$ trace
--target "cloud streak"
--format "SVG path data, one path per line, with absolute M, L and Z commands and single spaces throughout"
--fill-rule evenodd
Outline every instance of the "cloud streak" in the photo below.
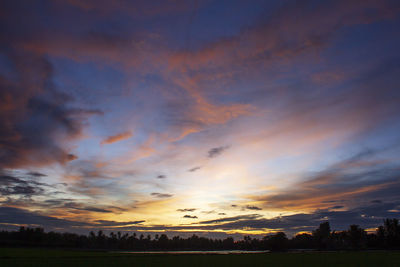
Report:
M 197 219 L 199 217 L 195 216 L 189 215 L 184 215 L 183 218 L 193 219 Z
M 125 132 L 110 136 L 101 141 L 101 144 L 104 145 L 106 144 L 110 144 L 121 141 L 131 138 L 133 136 L 132 132 L 128 131 L 129 132 Z
M 152 195 L 150 196 L 153 196 L 157 198 L 169 198 L 173 196 L 172 194 L 162 193 L 154 192 L 150 194 Z
M 213 148 L 208 151 L 208 158 L 212 158 L 216 157 L 220 155 L 224 152 L 230 147 L 228 146 L 220 146 L 222 147 L 217 147 Z
M 186 208 L 184 209 L 177 209 L 177 211 L 182 212 L 192 212 L 196 210 L 195 208 Z

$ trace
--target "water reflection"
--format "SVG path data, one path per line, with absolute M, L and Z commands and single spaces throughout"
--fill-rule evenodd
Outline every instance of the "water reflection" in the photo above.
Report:
M 139 254 L 219 254 L 223 255 L 230 254 L 254 254 L 267 253 L 270 251 L 268 250 L 256 251 L 236 250 L 223 250 L 219 251 L 121 251 L 111 251 L 117 253 Z

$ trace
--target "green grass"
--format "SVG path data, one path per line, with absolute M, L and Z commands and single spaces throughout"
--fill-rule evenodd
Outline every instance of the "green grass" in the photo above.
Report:
M 369 252 L 338 252 L 282 253 L 250 254 L 228 255 L 183 255 L 161 254 L 132 254 L 100 252 L 41 249 L 0 248 L 0 266 L 66 266 L 71 266 L 75 267 L 82 266 L 106 267 L 117 266 L 187 266 L 191 267 L 200 266 L 321 266 L 325 267 L 330 266 L 400 266 L 400 252 L 387 252 L 383 251 Z

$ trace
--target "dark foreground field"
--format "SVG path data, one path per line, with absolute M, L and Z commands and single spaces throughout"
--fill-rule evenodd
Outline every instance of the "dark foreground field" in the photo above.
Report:
M 133 254 L 98 252 L 74 251 L 63 250 L 0 248 L 0 266 L 75 266 L 93 266 L 97 267 L 108 266 L 188 266 L 192 267 L 197 266 L 321 266 L 325 267 L 330 266 L 400 266 L 400 252 L 331 252 L 285 253 L 247 254 L 231 255 L 182 255 L 160 254 Z

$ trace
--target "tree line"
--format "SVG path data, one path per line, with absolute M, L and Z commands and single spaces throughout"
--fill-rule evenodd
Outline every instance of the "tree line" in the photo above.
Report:
M 267 235 L 261 239 L 245 236 L 244 239 L 236 241 L 231 237 L 223 239 L 214 239 L 193 235 L 187 238 L 182 238 L 178 236 L 171 238 L 164 234 L 155 235 L 153 239 L 150 235 L 144 236 L 143 234 L 131 233 L 112 232 L 107 235 L 101 230 L 96 233 L 92 231 L 87 235 L 81 235 L 73 233 L 45 232 L 43 228 L 30 228 L 22 227 L 17 231 L 0 231 L 0 246 L 7 246 L 63 247 L 67 248 L 90 249 L 125 250 L 134 250 L 138 251 L 155 250 L 261 250 L 282 251 L 292 249 L 342 250 L 353 249 L 351 250 L 374 249 L 400 249 L 400 227 L 398 219 L 385 219 L 382 226 L 379 226 L 375 233 L 368 233 L 357 225 L 350 225 L 347 231 L 331 231 L 329 222 L 323 222 L 311 233 L 304 233 L 298 234 L 289 239 L 284 232 L 279 232 Z

